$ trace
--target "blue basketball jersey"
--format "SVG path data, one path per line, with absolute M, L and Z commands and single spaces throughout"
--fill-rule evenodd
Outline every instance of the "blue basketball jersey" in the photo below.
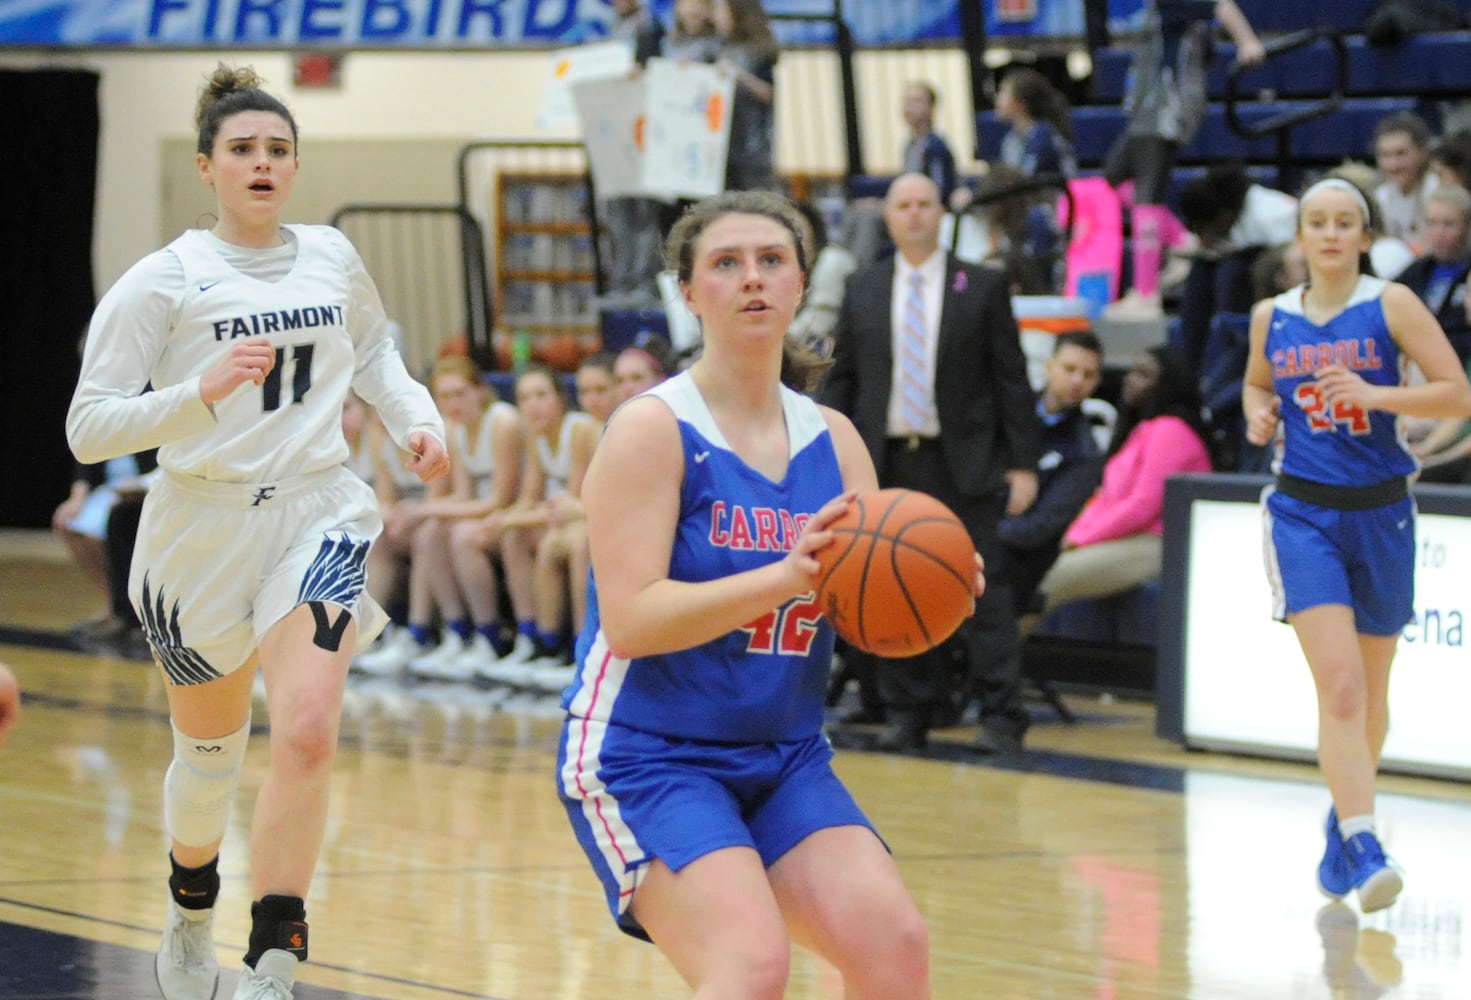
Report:
M 1388 281 L 1363 275 L 1344 310 L 1322 327 L 1304 316 L 1302 286 L 1275 297 L 1265 347 L 1281 406 L 1282 437 L 1275 465 L 1280 472 L 1326 485 L 1362 487 L 1409 475 L 1418 465 L 1408 450 L 1396 415 L 1343 404 L 1328 406 L 1315 381 L 1316 370 L 1331 364 L 1342 364 L 1373 385 L 1404 385 L 1406 361 L 1387 327 L 1380 296 Z
M 799 596 L 742 628 L 706 643 L 676 652 L 627 660 L 613 656 L 601 631 L 595 576 L 590 584 L 586 622 L 577 644 L 577 674 L 564 696 L 564 705 L 572 716 L 609 722 L 674 738 L 743 743 L 789 741 L 819 734 L 833 643 L 833 630 L 820 613 L 815 593 Z M 779 561 L 789 551 L 809 517 L 844 489 L 837 459 L 823 416 L 814 401 L 784 387 L 781 396 L 791 455 L 784 479 L 775 483 L 747 465 L 726 443 L 693 380 L 684 373 L 648 391 L 669 406 L 678 420 L 685 465 L 678 528 L 671 555 L 669 578 L 690 583 L 717 579 Z

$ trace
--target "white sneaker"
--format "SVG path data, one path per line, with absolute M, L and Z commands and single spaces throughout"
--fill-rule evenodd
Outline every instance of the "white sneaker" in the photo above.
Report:
M 477 676 L 484 669 L 497 661 L 498 657 L 492 644 L 486 636 L 476 631 L 470 642 L 454 660 L 452 666 L 457 673 L 466 677 Z
M 169 911 L 155 964 L 156 979 L 161 993 L 166 1000 L 213 1000 L 219 983 L 220 970 L 212 938 L 212 924 L 213 910 L 187 911 L 170 899 Z
M 465 648 L 465 643 L 454 631 L 446 629 L 438 646 L 413 658 L 409 664 L 409 672 L 416 677 L 432 679 L 453 679 L 453 675 L 448 670 L 449 665 Z
M 477 672 L 477 676 L 490 681 L 516 686 L 526 686 L 530 681 L 529 663 L 535 658 L 536 647 L 532 639 L 525 634 L 517 634 L 513 647 L 507 654 Z
M 266 951 L 257 962 L 255 969 L 244 966 L 234 994 L 234 1000 L 293 1000 L 294 978 L 299 959 L 284 950 L 272 949 Z
M 402 672 L 411 660 L 423 650 L 407 628 L 395 628 L 387 638 L 355 659 L 351 668 L 356 672 L 374 676 L 395 676 Z
M 544 692 L 558 695 L 572 682 L 575 667 L 562 656 L 542 657 L 528 664 L 531 672 L 531 687 Z

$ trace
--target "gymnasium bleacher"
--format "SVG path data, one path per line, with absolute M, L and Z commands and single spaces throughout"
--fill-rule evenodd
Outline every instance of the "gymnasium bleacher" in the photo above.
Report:
M 1257 182 L 1292 190 L 1305 172 L 1324 169 L 1348 158 L 1371 161 L 1373 132 L 1380 119 L 1398 111 L 1415 111 L 1439 133 L 1443 103 L 1471 99 L 1471 29 L 1423 33 L 1391 46 L 1373 45 L 1363 33 L 1375 0 L 1338 0 L 1326 3 L 1237 1 L 1265 43 L 1301 32 L 1337 33 L 1338 41 L 1323 36 L 1240 73 L 1233 89 L 1227 81 L 1235 53 L 1229 44 L 1218 45 L 1209 78 L 1210 113 L 1195 139 L 1182 150 L 1166 199 L 1175 205 L 1180 187 L 1203 174 L 1208 165 L 1230 159 L 1243 161 Z M 1105 599 L 1076 602 L 1053 611 L 1033 632 L 1027 655 L 1028 672 L 1043 682 L 1098 684 L 1101 652 L 1113 687 L 1149 689 L 1153 684 L 1152 656 L 1158 630 L 1159 583 Z M 1088 104 L 1073 107 L 1075 146 L 1082 171 L 1097 174 L 1114 141 L 1127 125 L 1122 103 L 1134 52 L 1121 37 L 1114 46 L 1095 52 Z M 1247 139 L 1232 130 L 1226 104 L 1234 89 L 1238 120 L 1250 124 L 1306 107 L 1335 93 L 1341 83 L 1341 103 L 1330 113 L 1292 128 L 1285 144 L 1291 174 L 1279 179 L 1282 151 L 1273 135 Z M 989 110 L 977 114 L 977 135 L 981 149 L 996 149 L 1006 126 Z M 1463 25 L 1471 24 L 1471 0 L 1455 0 Z M 1346 72 L 1339 81 L 1338 45 L 1346 52 Z
M 1333 32 L 1341 36 L 1347 63 L 1342 104 L 1332 113 L 1294 128 L 1287 148 L 1294 166 L 1305 168 L 1328 166 L 1349 157 L 1367 158 L 1375 124 L 1390 113 L 1407 110 L 1421 114 L 1435 128 L 1439 123 L 1439 102 L 1471 97 L 1471 29 L 1420 34 L 1394 46 L 1374 46 L 1362 33 L 1377 0 L 1338 0 L 1331 3 L 1242 1 L 1238 3 L 1265 42 L 1302 32 Z M 1249 125 L 1302 107 L 1334 93 L 1338 80 L 1337 52 L 1329 38 L 1320 38 L 1241 73 L 1236 86 L 1239 120 Z M 1076 152 L 1082 169 L 1096 172 L 1127 122 L 1122 106 L 1134 50 L 1122 38 L 1114 45 L 1094 53 L 1088 103 L 1073 108 Z M 1210 107 L 1204 126 L 1180 154 L 1181 167 L 1198 166 L 1226 159 L 1243 159 L 1265 171 L 1274 167 L 1279 151 L 1271 135 L 1248 140 L 1231 129 L 1227 114 L 1228 72 L 1234 60 L 1234 47 L 1219 44 L 1209 78 Z M 995 149 L 1006 126 L 989 109 L 977 115 L 977 133 L 981 149 Z M 1471 23 L 1471 0 L 1454 0 L 1463 24 Z

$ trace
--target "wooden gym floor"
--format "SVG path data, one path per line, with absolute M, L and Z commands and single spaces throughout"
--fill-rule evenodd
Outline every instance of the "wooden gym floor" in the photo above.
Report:
M 1387 842 L 1407 871 L 1407 889 L 1394 909 L 1366 917 L 1320 899 L 1313 881 L 1327 796 L 1309 766 L 1186 752 L 1153 737 L 1151 706 L 1071 695 L 1080 723 L 1064 726 L 1040 702 L 1024 759 L 999 763 L 970 754 L 968 728 L 941 732 L 925 758 L 869 753 L 872 732 L 838 733 L 840 772 L 885 835 L 931 928 L 935 997 L 1106 1000 L 1150 997 L 1238 1000 L 1277 998 L 1471 998 L 1471 788 L 1452 782 L 1389 776 L 1378 809 Z M 616 932 L 591 872 L 574 842 L 552 784 L 556 719 L 545 703 L 496 708 L 483 692 L 451 686 L 354 681 L 350 686 L 327 839 L 311 897 L 312 961 L 302 968 L 299 1000 L 358 997 L 392 1000 L 654 1000 L 688 994 L 656 950 Z M 26 696 L 24 716 L 0 752 L 0 999 L 91 1000 L 156 997 L 151 964 L 167 897 L 160 787 L 171 744 L 161 680 L 148 663 L 78 651 L 66 637 L 66 625 L 96 612 L 98 601 L 44 533 L 0 533 L 0 656 L 15 668 Z M 265 740 L 254 740 L 222 863 L 224 890 L 215 929 L 228 998 L 247 933 L 246 820 L 265 759 Z M 819 962 L 799 953 L 787 996 L 827 1000 L 840 995 Z

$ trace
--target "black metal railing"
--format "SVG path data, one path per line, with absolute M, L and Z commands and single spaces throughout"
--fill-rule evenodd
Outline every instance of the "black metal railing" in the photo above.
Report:
M 1335 113 L 1343 105 L 1349 86 L 1349 55 L 1347 46 L 1340 32 L 1333 28 L 1315 28 L 1276 37 L 1265 42 L 1266 61 L 1324 41 L 1333 47 L 1335 55 L 1335 73 L 1333 89 L 1328 95 L 1310 104 L 1302 105 L 1250 122 L 1243 120 L 1241 113 L 1243 101 L 1240 92 L 1241 77 L 1249 69 L 1235 59 L 1228 65 L 1226 76 L 1225 109 L 1227 123 L 1233 132 L 1249 140 L 1271 135 L 1275 138 L 1278 187 L 1286 189 L 1292 167 L 1291 134 L 1300 125 Z
M 484 234 L 478 221 L 461 205 L 363 203 L 343 205 L 331 217 L 330 224 L 348 234 L 373 276 L 389 316 L 404 328 L 404 355 L 411 370 L 423 375 L 443 342 L 461 332 L 472 346 L 489 342 L 491 303 L 486 278 Z

